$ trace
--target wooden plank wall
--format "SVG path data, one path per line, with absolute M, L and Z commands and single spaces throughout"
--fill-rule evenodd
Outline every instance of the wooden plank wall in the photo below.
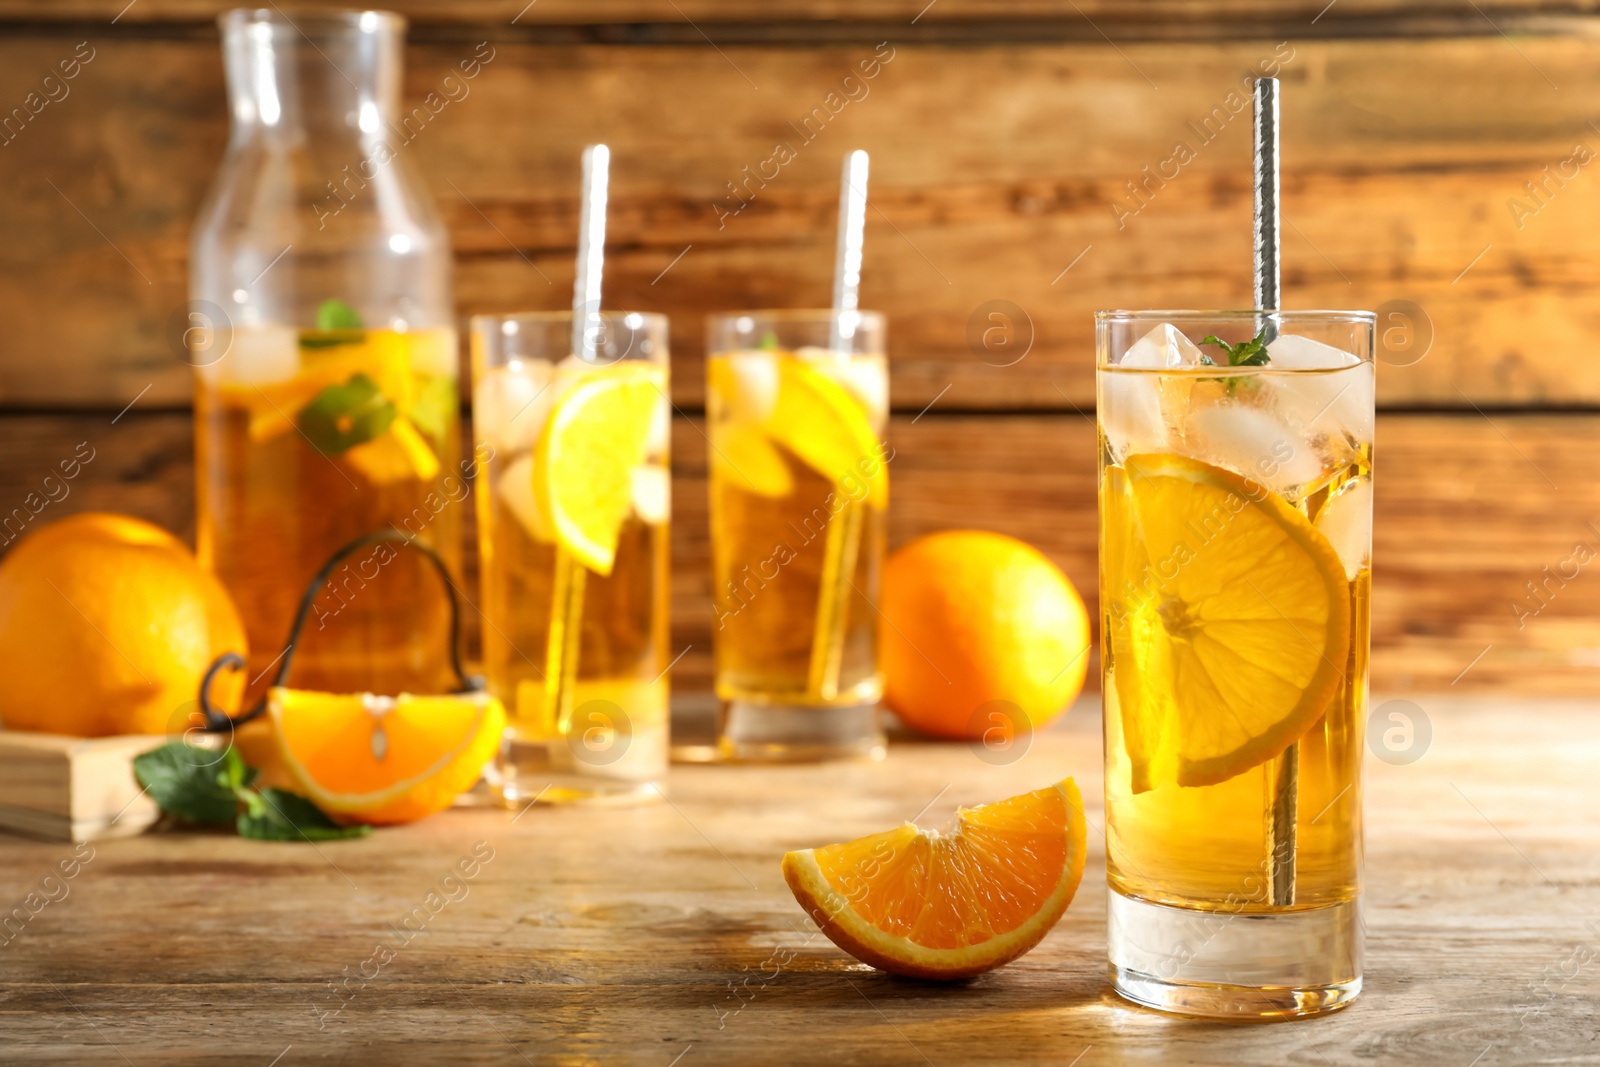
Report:
M 452 229 L 462 312 L 562 306 L 569 298 L 579 149 L 601 139 L 614 148 L 607 302 L 672 316 L 676 405 L 675 622 L 680 687 L 704 686 L 709 652 L 700 367 L 703 314 L 720 308 L 815 305 L 827 300 L 838 156 L 856 146 L 874 154 L 863 301 L 890 314 L 896 463 L 892 540 L 955 524 L 1003 529 L 1041 545 L 1091 598 L 1094 587 L 1091 312 L 1099 307 L 1240 306 L 1250 293 L 1248 118 L 1228 97 L 1261 62 L 1277 61 L 1284 84 L 1284 288 L 1289 306 L 1380 308 L 1388 341 L 1380 371 L 1374 678 L 1379 689 L 1510 688 L 1587 693 L 1600 663 L 1600 582 L 1566 564 L 1579 544 L 1600 546 L 1600 491 L 1588 463 L 1600 411 L 1599 205 L 1591 161 L 1600 157 L 1600 34 L 1593 3 L 1269 3 L 1265 0 L 827 2 L 735 0 L 476 0 L 450 5 L 411 1 L 406 95 L 416 101 L 484 40 L 495 58 L 410 146 Z M 0 114 L 20 105 L 84 41 L 93 54 L 76 79 L 0 148 L 0 504 L 9 511 L 78 440 L 96 441 L 100 457 L 45 518 L 87 506 L 124 508 L 192 533 L 187 370 L 166 348 L 166 319 L 184 303 L 187 229 L 220 157 L 227 127 L 212 1 L 0 0 Z M 795 128 L 863 59 L 878 55 L 881 70 L 807 143 Z M 1008 367 L 970 338 L 994 301 L 1005 301 L 1027 356 Z M 796 155 L 741 208 L 728 192 L 781 141 Z M 1172 176 L 1179 143 L 1193 154 Z

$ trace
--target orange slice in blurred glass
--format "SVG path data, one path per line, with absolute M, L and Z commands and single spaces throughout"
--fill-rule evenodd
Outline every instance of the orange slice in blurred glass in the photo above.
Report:
M 860 961 L 891 973 L 930 979 L 961 979 L 999 967 L 1032 949 L 1058 921 L 1076 893 L 1084 867 L 1086 834 L 1082 798 L 1072 778 L 1054 786 L 959 812 L 954 829 L 944 833 L 919 829 L 913 823 L 845 843 L 786 853 L 782 863 L 783 874 L 800 904 L 834 943 Z
M 875 507 L 886 507 L 888 484 L 886 465 L 877 435 L 860 400 L 827 374 L 798 359 L 778 360 L 779 383 L 775 406 L 762 425 L 769 435 L 817 472 L 843 487 L 864 486 L 866 502 Z
M 474 785 L 499 746 L 506 716 L 499 701 L 485 693 L 430 696 L 327 693 L 279 688 L 270 691 L 268 709 L 284 765 L 308 797 L 322 810 L 339 821 L 380 825 L 412 821 L 444 809 Z
M 611 574 L 622 526 L 634 502 L 633 471 L 645 462 L 652 423 L 657 407 L 667 403 L 665 370 L 639 360 L 586 369 L 555 403 L 534 448 L 533 495 L 559 545 L 590 570 L 605 577 Z

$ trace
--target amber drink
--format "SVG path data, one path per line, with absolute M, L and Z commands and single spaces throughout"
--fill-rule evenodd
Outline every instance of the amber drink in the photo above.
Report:
M 393 528 L 432 547 L 459 583 L 462 527 L 470 485 L 460 464 L 458 368 L 448 237 L 409 154 L 393 151 L 400 106 L 405 20 L 380 11 L 281 12 L 264 8 L 232 10 L 220 16 L 231 126 L 226 153 L 197 218 L 190 245 L 190 303 L 169 318 L 169 343 L 195 367 L 197 548 L 202 561 L 217 573 L 239 607 L 249 642 L 249 679 L 259 693 L 271 680 L 306 585 L 338 549 L 357 538 Z M 449 593 L 422 555 L 379 547 L 351 558 L 331 575 L 295 644 L 293 685 L 336 692 L 433 693 L 455 687 L 449 660 Z
M 871 312 L 790 311 L 723 314 L 710 319 L 707 377 L 716 690 L 724 705 L 720 745 L 727 756 L 745 759 L 805 759 L 881 755 L 883 742 L 875 713 L 883 686 L 877 663 L 876 596 L 885 542 L 889 452 L 884 442 L 888 385 L 882 316 Z
M 668 744 L 668 564 L 670 501 L 667 325 L 660 315 L 606 312 L 594 321 L 591 361 L 572 353 L 572 315 L 564 313 L 477 317 L 472 322 L 473 422 L 480 464 L 476 486 L 484 664 L 488 686 L 507 708 L 511 723 L 491 779 L 508 804 L 654 797 L 666 768 Z
M 1226 1017 L 1292 1017 L 1348 1004 L 1361 989 L 1361 761 L 1367 696 L 1373 436 L 1373 316 L 1363 312 L 1104 312 L 1098 318 L 1102 645 L 1111 972 L 1117 991 L 1139 1002 L 1179 1012 Z

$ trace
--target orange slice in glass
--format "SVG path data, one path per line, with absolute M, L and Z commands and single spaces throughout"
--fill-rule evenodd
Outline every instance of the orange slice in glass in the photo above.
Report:
M 652 421 L 658 406 L 667 403 L 665 370 L 641 361 L 629 361 L 586 370 L 555 404 L 542 429 L 534 450 L 533 495 L 560 547 L 594 573 L 610 576 L 622 527 L 634 501 L 633 470 L 645 462 Z
M 1115 701 L 1137 793 L 1168 784 L 1198 786 L 1218 783 L 1275 758 L 1317 721 L 1340 692 L 1350 639 L 1350 584 L 1342 561 L 1326 537 L 1280 495 L 1224 469 L 1178 455 L 1142 453 L 1106 469 L 1102 482 L 1102 586 Z
M 284 765 L 306 795 L 324 812 L 339 821 L 380 825 L 413 821 L 449 807 L 456 797 L 474 785 L 499 746 L 506 718 L 500 702 L 487 694 L 382 697 L 371 694 L 335 694 L 278 687 L 269 692 L 268 710 Z
M 778 360 L 779 384 L 774 408 L 762 425 L 769 435 L 817 472 L 846 488 L 853 498 L 861 494 L 872 507 L 886 507 L 889 479 L 878 437 L 861 402 L 850 391 L 823 372 L 798 359 L 787 358 Z
M 1058 921 L 1076 893 L 1084 867 L 1086 836 L 1082 798 L 1072 778 L 1054 786 L 971 809 L 959 809 L 954 829 L 945 833 L 921 830 L 912 823 L 845 843 L 786 853 L 782 863 L 783 874 L 800 904 L 835 944 L 860 961 L 891 973 L 930 979 L 961 979 L 999 967 L 1032 949 Z

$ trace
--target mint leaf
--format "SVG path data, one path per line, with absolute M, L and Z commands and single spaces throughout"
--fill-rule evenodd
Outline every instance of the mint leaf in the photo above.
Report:
M 190 822 L 223 826 L 235 821 L 240 793 L 245 791 L 257 775 L 231 747 L 221 753 L 180 742 L 173 742 L 136 757 L 132 763 L 136 779 L 163 811 Z
M 315 331 L 302 331 L 299 337 L 298 344 L 301 349 L 312 350 L 331 348 L 342 345 L 352 345 L 364 343 L 366 332 L 361 330 L 347 330 Z
M 276 841 L 330 840 L 367 836 L 371 828 L 365 825 L 341 826 L 335 823 L 308 799 L 285 790 L 269 787 L 247 795 L 246 809 L 238 813 L 236 825 L 239 835 L 249 839 Z
M 1268 363 L 1269 355 L 1266 349 L 1266 329 L 1264 329 L 1250 340 L 1232 346 L 1213 335 L 1208 335 L 1199 342 L 1202 345 L 1214 345 L 1222 349 L 1228 356 L 1227 366 L 1262 366 Z M 1217 365 L 1210 357 L 1202 355 L 1202 362 L 1209 365 Z
M 779 343 L 777 335 L 774 331 L 769 330 L 764 335 L 758 347 L 759 350 L 775 352 L 779 350 Z
M 317 329 L 322 331 L 343 330 L 358 330 L 364 328 L 364 323 L 358 312 L 348 305 L 336 299 L 330 299 L 323 302 L 318 309 L 316 319 Z
M 1233 348 L 1228 342 L 1223 341 L 1213 334 L 1208 334 L 1198 344 L 1203 345 L 1213 345 L 1222 349 L 1229 357 L 1229 361 L 1227 365 L 1231 365 Z M 1213 360 L 1207 355 L 1202 355 L 1202 360 L 1207 363 L 1215 365 Z
M 1269 357 L 1266 347 L 1265 338 L 1265 329 L 1254 338 L 1235 347 L 1231 355 L 1233 366 L 1259 366 L 1267 364 Z
M 375 381 L 365 373 L 357 373 L 344 383 L 326 387 L 296 414 L 296 425 L 318 451 L 329 456 L 337 455 L 356 445 L 372 440 L 387 431 L 397 414 L 395 406 L 383 395 Z
M 303 349 L 319 349 L 362 342 L 365 338 L 364 324 L 360 315 L 351 307 L 338 300 L 326 300 L 318 308 L 315 330 L 301 332 L 298 345 Z
M 175 741 L 134 758 L 135 777 L 164 811 L 185 821 L 210 825 L 234 825 L 241 836 L 261 840 L 326 840 L 364 836 L 371 831 L 367 826 L 342 827 L 334 823 L 308 799 L 271 786 L 257 791 L 252 787 L 259 774 L 231 747 L 219 752 Z
M 414 425 L 423 433 L 431 437 L 436 444 L 442 443 L 453 415 L 458 411 L 459 403 L 455 380 L 446 376 L 428 376 L 417 391 L 409 416 Z

